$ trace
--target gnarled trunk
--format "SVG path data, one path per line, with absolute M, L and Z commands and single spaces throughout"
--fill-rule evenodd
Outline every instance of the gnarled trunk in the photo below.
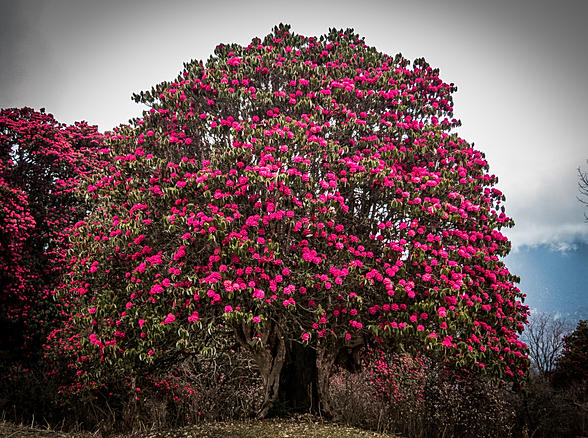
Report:
M 329 386 L 335 355 L 325 347 L 314 348 L 291 340 L 287 345 L 286 359 L 280 373 L 278 397 L 273 407 L 269 412 L 270 415 L 279 415 L 283 413 L 312 413 L 327 418 L 331 418 Z
M 257 364 L 264 383 L 264 399 L 257 415 L 260 418 L 296 412 L 301 413 L 308 412 L 328 418 L 333 417 L 330 407 L 329 384 L 337 352 L 325 346 L 311 347 L 285 338 L 282 332 L 276 324 L 269 324 L 262 333 L 261 346 L 251 347 L 250 342 L 250 326 L 245 323 L 235 329 L 238 341 L 249 348 Z
M 327 346 L 319 345 L 316 351 L 317 382 L 318 400 L 318 414 L 327 418 L 331 418 L 332 414 L 330 400 L 330 379 L 334 370 L 333 370 L 337 354 L 336 350 L 327 348 Z
M 280 380 L 282 370 L 286 357 L 286 344 L 285 339 L 277 324 L 269 324 L 262 334 L 260 345 L 255 346 L 251 346 L 250 342 L 251 338 L 251 328 L 250 324 L 243 323 L 235 328 L 236 337 L 240 344 L 248 348 L 253 355 L 262 377 L 264 388 L 264 398 L 260 409 L 257 415 L 260 418 L 266 417 L 275 404 L 279 394 Z

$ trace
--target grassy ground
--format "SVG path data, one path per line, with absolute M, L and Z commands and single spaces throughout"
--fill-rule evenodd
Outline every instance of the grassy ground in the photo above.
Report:
M 400 438 L 396 435 L 381 434 L 322 421 L 311 416 L 303 416 L 291 419 L 276 419 L 260 421 L 243 421 L 207 423 L 174 430 L 160 431 L 144 431 L 121 435 L 116 435 L 116 438 Z M 99 432 L 91 433 L 64 433 L 41 428 L 14 424 L 7 422 L 0 422 L 0 437 L 13 438 L 95 438 L 102 437 Z

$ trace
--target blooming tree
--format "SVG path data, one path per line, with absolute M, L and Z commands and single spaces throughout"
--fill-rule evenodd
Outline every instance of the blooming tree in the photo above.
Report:
M 80 122 L 70 126 L 59 123 L 49 114 L 29 108 L 16 109 L 12 108 L 0 111 L 0 191 L 2 202 L 0 206 L 0 260 L 1 306 L 0 319 L 6 330 L 13 339 L 9 347 L 24 346 L 24 351 L 33 352 L 44 335 L 42 328 L 53 321 L 55 309 L 50 293 L 59 277 L 63 262 L 64 236 L 61 231 L 67 224 L 72 225 L 86 214 L 85 203 L 76 196 L 75 191 L 78 184 L 97 164 L 94 151 L 101 138 L 95 127 Z
M 280 25 L 263 39 L 255 38 L 247 45 L 219 45 L 208 62 L 188 62 L 178 77 L 134 97 L 151 108 L 129 126 L 118 127 L 106 141 L 108 165 L 85 187 L 93 212 L 71 231 L 70 269 L 57 295 L 71 305 L 68 326 L 54 334 L 55 345 L 72 354 L 72 366 L 85 381 L 96 383 L 103 376 L 124 375 L 138 378 L 200 348 L 201 334 L 220 325 L 232 328 L 236 341 L 252 352 L 264 380 L 265 394 L 260 416 L 265 416 L 279 400 L 296 410 L 329 411 L 328 386 L 334 363 L 345 360 L 367 342 L 418 350 L 444 358 L 445 362 L 505 377 L 521 377 L 528 366 L 526 346 L 518 339 L 528 316 L 515 280 L 501 260 L 511 248 L 501 229 L 514 224 L 504 213 L 503 199 L 483 154 L 453 131 L 460 123 L 452 118 L 454 85 L 445 83 L 422 58 L 411 64 L 400 55 L 390 56 L 379 52 L 352 31 L 333 30 L 319 38 L 291 34 L 288 26 Z

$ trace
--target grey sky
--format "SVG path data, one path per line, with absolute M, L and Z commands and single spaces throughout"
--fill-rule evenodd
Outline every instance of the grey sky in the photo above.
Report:
M 219 42 L 248 43 L 253 36 L 264 36 L 279 22 L 290 23 L 294 32 L 306 35 L 322 35 L 330 27 L 353 28 L 378 50 L 392 54 L 401 52 L 410 59 L 423 56 L 434 66 L 440 68 L 442 78 L 459 86 L 455 99 L 455 114 L 464 123 L 459 133 L 485 152 L 507 198 L 508 213 L 516 219 L 517 227 L 509 233 L 515 245 L 546 243 L 557 244 L 588 239 L 588 225 L 583 222 L 583 211 L 577 200 L 577 166 L 588 168 L 588 140 L 584 131 L 588 123 L 588 50 L 584 47 L 588 40 L 588 2 L 582 1 L 424 1 L 276 1 L 222 2 L 91 0 L 0 0 L 0 107 L 45 107 L 61 121 L 87 120 L 106 130 L 139 114 L 142 108 L 129 100 L 132 93 L 176 77 L 185 61 L 207 58 Z

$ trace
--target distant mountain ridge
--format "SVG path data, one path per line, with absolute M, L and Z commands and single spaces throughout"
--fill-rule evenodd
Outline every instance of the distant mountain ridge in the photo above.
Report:
M 505 262 L 511 272 L 521 278 L 520 289 L 527 294 L 525 304 L 530 306 L 532 310 L 560 315 L 573 321 L 583 319 L 588 319 L 588 243 L 578 241 L 563 245 L 544 244 L 533 246 L 523 246 L 506 257 Z

